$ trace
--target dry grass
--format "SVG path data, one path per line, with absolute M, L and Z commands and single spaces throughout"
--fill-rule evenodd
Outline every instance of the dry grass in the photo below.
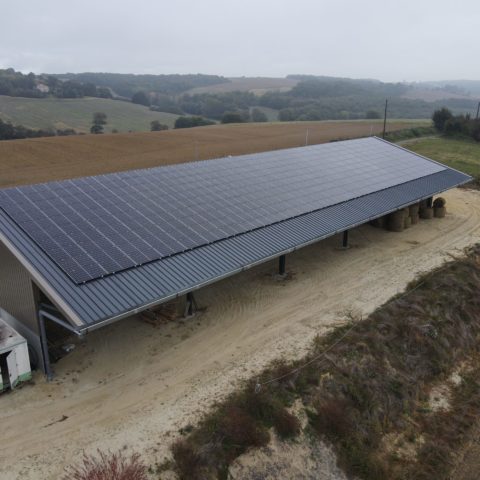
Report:
M 136 454 L 127 455 L 121 451 L 114 453 L 105 453 L 99 450 L 97 456 L 84 454 L 83 458 L 80 464 L 67 469 L 66 473 L 63 478 L 65 480 L 147 480 L 147 469 L 140 460 L 140 456 Z
M 310 144 L 324 143 L 338 138 L 351 138 L 380 133 L 383 127 L 380 121 L 351 121 L 349 122 L 307 122 L 264 124 L 222 125 L 158 132 L 105 135 L 90 135 L 66 137 L 54 137 L 0 142 L 0 188 L 12 186 L 134 169 L 186 162 L 198 159 L 206 159 L 300 146 L 305 145 L 305 135 L 308 128 Z M 423 124 L 422 121 L 392 121 L 388 126 L 390 131 Z

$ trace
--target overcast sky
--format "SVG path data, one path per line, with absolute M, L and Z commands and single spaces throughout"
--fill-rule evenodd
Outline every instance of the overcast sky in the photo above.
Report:
M 230 76 L 284 76 L 293 72 L 359 78 L 376 78 L 386 81 L 409 81 L 455 79 L 480 79 L 480 0 L 232 0 L 94 0 L 71 1 L 65 0 L 25 0 L 19 3 L 0 0 L 0 68 L 12 67 L 25 72 L 50 73 L 101 71 L 128 73 L 206 73 Z

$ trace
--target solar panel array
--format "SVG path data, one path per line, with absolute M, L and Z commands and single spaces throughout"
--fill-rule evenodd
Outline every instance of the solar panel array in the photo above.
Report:
M 369 138 L 286 150 L 141 170 L 0 190 L 0 206 L 76 284 L 82 283 L 284 220 L 444 170 L 442 166 L 377 139 Z

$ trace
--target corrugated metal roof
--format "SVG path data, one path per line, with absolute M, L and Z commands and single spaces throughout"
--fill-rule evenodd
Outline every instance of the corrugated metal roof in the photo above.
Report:
M 115 320 L 196 289 L 288 252 L 364 223 L 468 181 L 470 177 L 460 172 L 442 166 L 441 171 L 394 186 L 264 227 L 153 262 L 84 284 L 76 285 L 15 223 L 0 208 L 0 240 L 4 242 L 29 270 L 37 283 L 78 330 L 87 330 Z

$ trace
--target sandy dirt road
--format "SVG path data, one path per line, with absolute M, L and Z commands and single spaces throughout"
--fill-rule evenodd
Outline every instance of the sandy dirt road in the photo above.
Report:
M 179 428 L 195 421 L 201 412 L 232 389 L 240 379 L 253 375 L 270 361 L 283 355 L 297 356 L 302 354 L 315 336 L 343 319 L 347 310 L 366 314 L 401 290 L 419 273 L 441 264 L 445 258 L 480 240 L 480 192 L 457 188 L 445 194 L 449 211 L 446 218 L 424 221 L 401 233 L 393 233 L 364 226 L 351 233 L 352 249 L 338 250 L 340 239 L 335 237 L 288 256 L 287 267 L 293 276 L 290 280 L 278 281 L 273 278 L 276 266 L 274 261 L 201 290 L 197 296 L 199 303 L 207 309 L 193 319 L 154 327 L 134 317 L 93 333 L 67 357 L 55 366 L 57 376 L 54 382 L 46 384 L 41 375 L 36 375 L 34 384 L 0 397 L 0 478 L 4 480 L 19 479 L 56 479 L 61 477 L 64 466 L 76 460 L 83 451 L 132 447 L 141 452 L 147 462 L 162 461 Z

